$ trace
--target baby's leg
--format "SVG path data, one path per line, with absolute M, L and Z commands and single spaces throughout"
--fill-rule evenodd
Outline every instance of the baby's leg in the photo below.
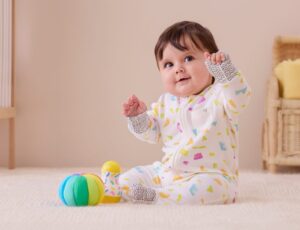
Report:
M 148 196 L 144 198 L 152 200 L 156 199 L 156 195 L 155 191 L 151 188 L 156 186 L 156 181 L 152 179 L 157 177 L 157 166 L 153 165 L 139 166 L 133 168 L 126 172 L 121 174 L 119 178 L 119 184 L 122 190 L 122 197 L 126 200 L 133 200 L 134 197 L 141 200 L 144 196 Z M 145 189 L 145 188 L 149 188 L 150 189 Z
M 197 174 L 186 180 L 177 181 L 177 182 L 161 188 L 155 188 L 157 195 L 157 199 L 155 203 L 160 204 L 222 204 L 235 202 L 237 190 L 237 186 L 236 182 L 228 180 L 223 176 L 219 174 L 209 173 L 204 174 Z

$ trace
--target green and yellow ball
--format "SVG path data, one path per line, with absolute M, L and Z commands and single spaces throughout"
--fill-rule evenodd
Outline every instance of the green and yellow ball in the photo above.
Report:
M 103 183 L 101 179 L 97 175 L 89 173 L 82 174 L 74 174 L 66 177 L 61 183 L 59 187 L 59 196 L 63 203 L 68 206 L 79 206 L 98 205 L 103 200 L 105 188 Z

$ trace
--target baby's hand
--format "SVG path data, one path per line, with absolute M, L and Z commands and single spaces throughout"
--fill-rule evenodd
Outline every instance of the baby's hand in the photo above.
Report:
M 130 96 L 132 97 L 127 98 L 129 99 L 124 103 L 123 104 L 123 115 L 125 115 L 127 117 L 131 117 L 136 116 L 143 113 L 147 110 L 147 108 L 144 102 L 140 100 L 134 95 Z
M 214 77 L 217 82 L 221 83 L 225 83 L 231 81 L 238 73 L 237 69 L 235 67 L 232 63 L 229 57 L 229 55 L 219 51 L 220 52 L 209 54 L 208 52 L 204 52 L 204 57 L 206 58 L 205 63 L 206 66 L 210 74 Z
M 211 54 L 207 52 L 204 52 L 204 57 L 205 55 L 206 60 L 210 61 L 214 64 L 221 64 L 224 60 L 225 62 L 225 54 L 222 52 L 213 53 Z

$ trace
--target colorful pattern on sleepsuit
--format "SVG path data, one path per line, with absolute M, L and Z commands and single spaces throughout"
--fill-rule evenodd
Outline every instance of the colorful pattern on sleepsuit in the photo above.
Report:
M 129 130 L 138 138 L 149 143 L 156 143 L 161 139 L 163 143 L 162 150 L 165 154 L 161 162 L 146 166 L 141 166 L 128 171 L 120 176 L 120 184 L 124 189 L 125 196 L 131 184 L 140 183 L 153 188 L 159 193 L 157 203 L 198 203 L 202 204 L 215 203 L 229 203 L 234 202 L 236 198 L 238 178 L 238 119 L 240 112 L 248 105 L 251 91 L 244 77 L 239 72 L 232 80 L 226 83 L 215 83 L 207 88 L 200 94 L 182 98 L 171 95 L 167 93 L 162 95 L 157 102 L 153 104 L 147 113 L 149 126 L 147 130 L 140 134 L 135 133 L 129 122 Z

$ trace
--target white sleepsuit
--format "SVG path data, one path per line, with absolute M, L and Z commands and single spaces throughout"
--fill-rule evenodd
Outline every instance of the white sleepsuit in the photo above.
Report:
M 125 199 L 129 199 L 130 189 L 133 184 L 139 184 L 154 189 L 157 194 L 156 204 L 219 204 L 236 202 L 238 188 L 238 117 L 241 111 L 247 106 L 251 93 L 250 89 L 245 79 L 238 71 L 231 79 L 224 82 L 216 81 L 199 94 L 186 97 L 177 97 L 167 93 L 162 95 L 157 102 L 152 105 L 150 110 L 129 120 L 129 129 L 137 138 L 150 143 L 156 143 L 161 139 L 163 143 L 162 150 L 165 154 L 161 162 L 157 161 L 150 165 L 135 167 L 121 175 L 119 181 Z M 133 127 L 141 126 L 140 121 L 148 121 L 141 123 L 147 125 L 141 133 Z

